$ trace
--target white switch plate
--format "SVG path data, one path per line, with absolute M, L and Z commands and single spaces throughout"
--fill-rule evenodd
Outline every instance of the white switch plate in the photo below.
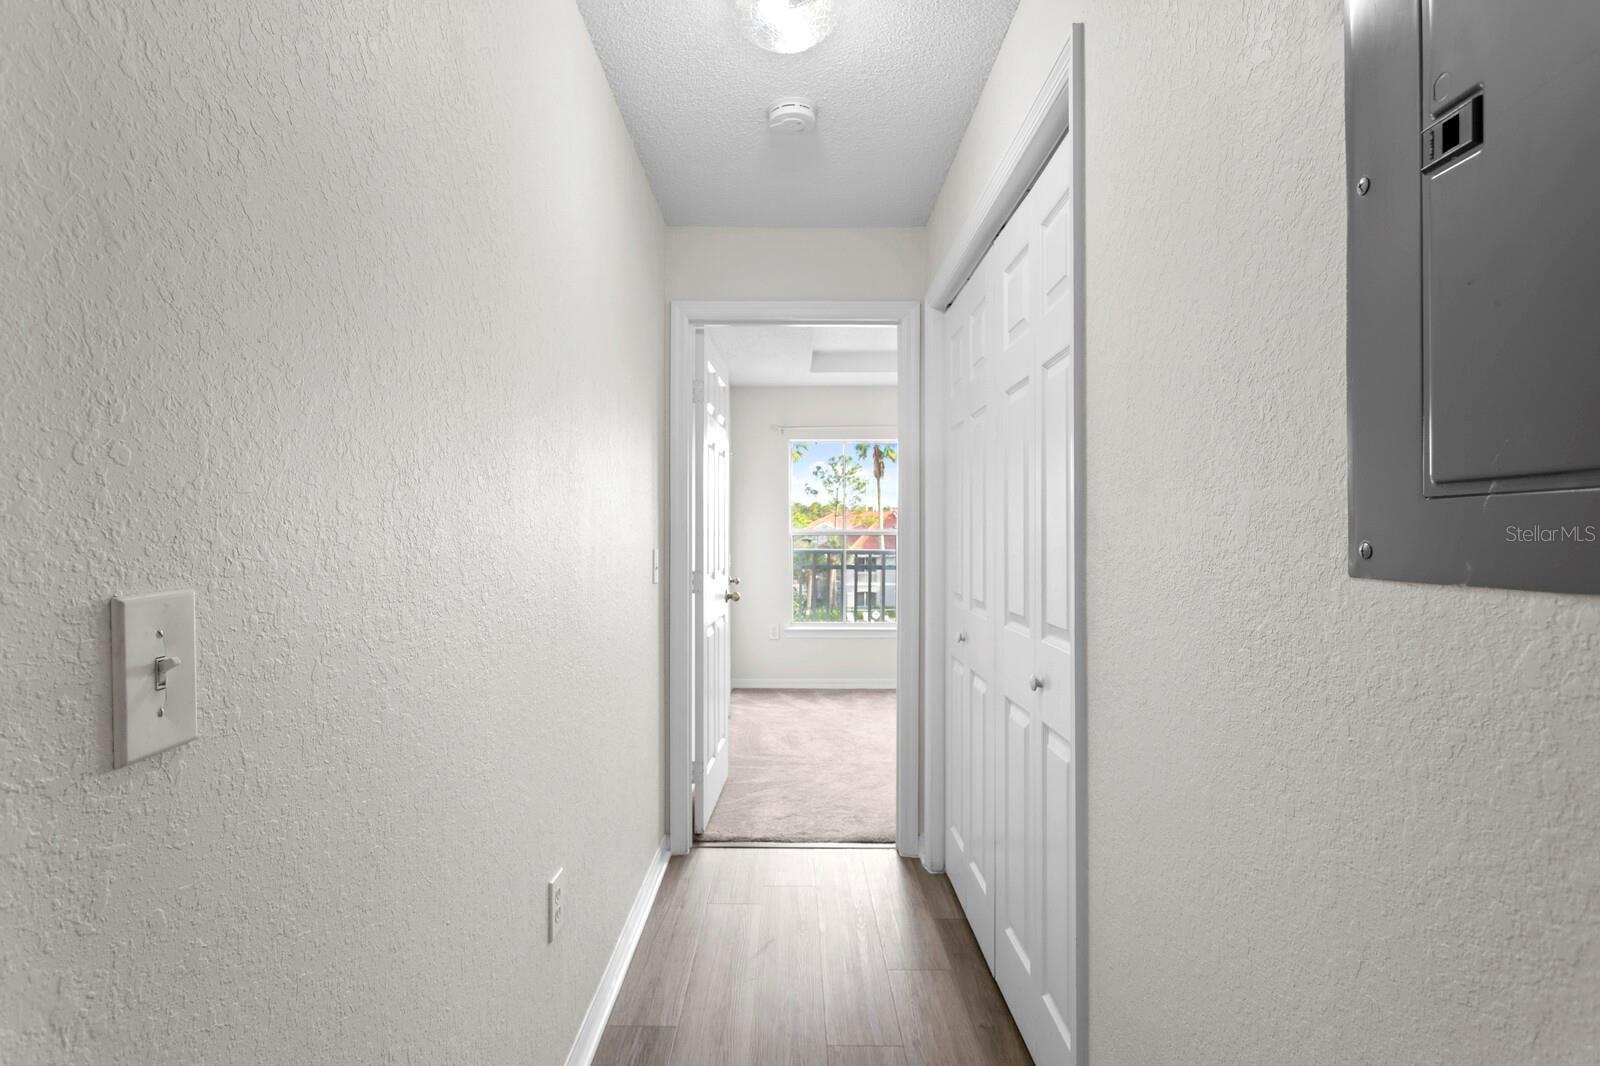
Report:
M 196 735 L 195 595 L 191 590 L 114 598 L 111 605 L 114 766 L 120 767 L 192 740 Z M 165 689 L 158 689 L 157 659 L 175 659 L 177 664 L 164 672 Z
M 560 868 L 550 877 L 547 888 L 548 930 L 548 942 L 554 942 L 565 918 L 564 899 L 564 889 L 565 885 L 564 868 Z

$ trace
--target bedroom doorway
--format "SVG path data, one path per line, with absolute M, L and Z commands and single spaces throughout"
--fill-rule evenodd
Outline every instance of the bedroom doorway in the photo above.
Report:
M 731 668 L 725 765 L 727 777 L 697 830 L 697 842 L 894 843 L 895 836 L 896 671 L 899 595 L 900 449 L 898 423 L 898 327 L 886 324 L 748 324 L 707 326 L 702 333 L 706 371 L 727 383 L 706 391 L 725 418 L 707 438 L 716 449 L 727 434 L 727 547 L 732 594 L 728 599 L 727 655 Z
M 686 851 L 692 843 L 895 844 L 906 855 L 918 849 L 917 594 L 915 541 L 920 393 L 917 380 L 918 305 L 673 305 L 673 385 L 687 400 L 673 420 L 671 832 L 674 850 Z

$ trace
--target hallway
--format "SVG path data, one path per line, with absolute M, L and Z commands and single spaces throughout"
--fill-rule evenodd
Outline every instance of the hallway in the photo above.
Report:
M 1240 0 L 1231 4 L 1093 0 L 0 1 L 0 633 L 0 1066 L 708 1066 L 1005 1066 L 1600 1066 L 1600 340 L 1592 294 L 1600 272 L 1600 0 Z
M 595 1060 L 596 1066 L 827 1064 L 831 1066 L 1004 1066 L 1032 1063 L 945 877 L 930 875 L 887 848 L 702 848 L 672 859 Z

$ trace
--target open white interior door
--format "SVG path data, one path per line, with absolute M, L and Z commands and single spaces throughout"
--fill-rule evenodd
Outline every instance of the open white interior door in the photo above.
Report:
M 695 534 L 695 666 L 694 831 L 704 832 L 728 776 L 729 738 L 728 731 L 731 694 L 731 654 L 729 608 L 738 599 L 737 580 L 729 578 L 730 512 L 728 407 L 730 392 L 726 374 L 709 355 L 703 331 L 696 331 L 697 368 L 694 389 L 697 411 L 698 470 L 696 479 Z

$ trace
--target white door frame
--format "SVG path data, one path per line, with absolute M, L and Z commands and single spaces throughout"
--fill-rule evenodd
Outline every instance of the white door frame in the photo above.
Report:
M 1075 282 L 1080 311 L 1085 307 L 1085 260 L 1082 198 L 1084 190 L 1084 25 L 1075 22 L 1035 99 L 933 275 L 925 300 L 925 367 L 929 380 L 945 372 L 944 315 L 1057 148 L 1067 136 L 1073 137 L 1076 156 L 1073 184 L 1077 206 Z M 1087 717 L 1086 572 L 1084 525 L 1084 391 L 1085 323 L 1081 314 L 1075 337 L 1078 409 L 1073 444 L 1076 468 L 1073 606 L 1078 656 L 1074 757 L 1076 764 L 1077 901 L 1077 1063 L 1089 1062 L 1088 1005 Z M 945 868 L 945 714 L 944 657 L 931 653 L 924 658 L 923 769 L 923 825 L 921 860 L 928 870 L 938 872 Z M 929 649 L 945 648 L 946 552 L 943 522 L 930 522 L 924 530 L 923 547 L 927 562 L 923 601 L 935 607 L 926 612 L 923 639 Z M 924 507 L 927 514 L 940 515 L 944 507 L 942 433 L 925 437 Z M 928 388 L 924 424 L 944 426 L 944 389 Z
M 900 515 L 897 538 L 898 596 L 896 775 L 896 848 L 901 855 L 916 856 L 921 852 L 922 722 L 921 682 L 922 672 L 922 472 L 921 304 L 913 302 L 672 301 L 670 314 L 669 409 L 668 649 L 668 834 L 673 853 L 687 853 L 693 842 L 691 789 L 693 762 L 694 671 L 691 514 L 696 466 L 693 401 L 695 329 L 710 325 L 763 324 L 885 324 L 898 326 L 898 348 Z

